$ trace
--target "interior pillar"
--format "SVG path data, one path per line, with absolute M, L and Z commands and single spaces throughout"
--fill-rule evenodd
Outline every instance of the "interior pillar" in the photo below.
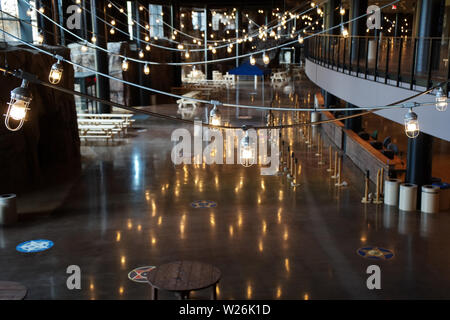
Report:
M 91 0 L 91 14 L 93 33 L 97 35 L 97 45 L 100 47 L 107 48 L 107 32 L 105 26 L 105 24 L 95 17 L 98 16 L 106 20 L 106 0 Z M 110 100 L 110 92 L 109 79 L 97 74 L 96 77 L 96 93 L 98 98 Z M 99 72 L 106 74 L 109 74 L 109 59 L 107 53 L 101 50 L 95 50 L 95 69 Z M 98 109 L 100 113 L 111 113 L 111 106 L 100 103 Z

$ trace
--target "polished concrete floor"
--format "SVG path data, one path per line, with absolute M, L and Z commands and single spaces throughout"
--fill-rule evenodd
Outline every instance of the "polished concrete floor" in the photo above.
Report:
M 150 299 L 149 285 L 129 281 L 127 273 L 136 267 L 156 265 L 182 259 L 211 263 L 222 271 L 223 276 L 218 288 L 218 299 L 367 299 L 450 298 L 450 237 L 450 213 L 432 215 L 400 212 L 383 205 L 361 205 L 363 175 L 348 159 L 344 159 L 343 180 L 349 183 L 347 187 L 337 188 L 326 169 L 328 165 L 318 165 L 315 149 L 309 147 L 297 129 L 282 133 L 292 142 L 301 167 L 299 186 L 293 189 L 284 176 L 262 176 L 258 166 L 247 168 L 240 165 L 173 165 L 170 158 L 172 143 L 169 136 L 180 123 L 143 118 L 135 122 L 135 129 L 124 139 L 114 145 L 90 144 L 82 146 L 83 166 L 81 176 L 72 183 L 58 206 L 39 215 L 23 214 L 18 225 L 0 229 L 0 280 L 19 281 L 29 288 L 28 299 Z M 15 249 L 17 244 L 32 239 L 50 239 L 56 244 L 50 250 L 35 254 L 18 253 Z M 357 255 L 357 249 L 366 246 L 377 246 L 392 250 L 396 256 L 388 261 L 372 261 Z M 374 263 L 381 267 L 381 290 L 368 290 L 366 268 Z M 70 264 L 81 267 L 81 290 L 68 290 L 66 269 Z M 212 200 L 218 204 L 215 208 L 192 208 L 191 203 L 196 200 Z M 302 86 L 297 93 L 306 100 L 310 87 Z M 209 298 L 208 290 L 191 295 L 195 299 Z M 171 293 L 160 293 L 160 299 L 176 299 Z M 175 113 L 173 106 L 151 109 Z M 251 114 L 255 122 L 262 118 L 262 114 Z M 329 142 L 325 139 L 325 150 Z

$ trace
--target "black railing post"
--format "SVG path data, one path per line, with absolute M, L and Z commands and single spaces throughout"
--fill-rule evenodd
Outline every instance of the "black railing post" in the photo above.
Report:
M 337 39 L 338 43 L 337 54 L 337 71 L 339 71 L 340 65 L 340 41 L 341 43 L 340 38 L 338 35 Z
M 346 66 L 346 50 L 347 42 L 347 38 L 344 37 L 343 55 L 343 73 L 345 72 Z
M 356 76 L 357 77 L 359 76 L 360 66 L 360 61 L 361 45 L 361 39 L 360 37 L 358 38 L 357 59 Z
M 403 43 L 403 39 L 404 38 L 400 37 L 400 42 L 399 47 L 398 58 L 397 75 L 397 82 L 396 86 L 399 87 L 401 79 L 401 69 L 402 55 Z
M 375 64 L 374 76 L 374 80 L 375 82 L 377 81 L 378 71 L 378 60 L 380 41 L 380 39 L 377 35 L 376 39 L 377 43 L 376 44 Z
M 388 38 L 387 41 L 386 59 L 385 76 L 385 84 L 389 83 L 388 82 L 389 76 L 389 62 L 390 44 L 390 38 Z
M 365 43 L 366 48 L 365 53 L 365 79 L 367 79 L 368 73 L 368 61 L 369 45 L 369 37 L 367 37 L 366 40 L 366 45 Z
M 335 47 L 334 40 L 335 40 L 331 35 L 330 37 L 332 40 L 332 64 L 333 68 L 335 67 L 336 63 L 335 63 L 336 61 L 334 51 Z M 449 64 L 450 66 L 450 63 Z
M 350 42 L 349 55 L 349 66 L 348 71 L 349 69 L 349 74 L 351 74 L 352 68 L 353 49 L 353 44 L 354 38 L 352 37 L 349 42 Z
M 415 81 L 414 82 L 415 74 L 416 60 L 417 42 L 418 39 L 416 38 L 414 39 L 413 52 L 413 58 L 411 66 L 411 73 L 410 86 L 410 90 L 413 90 L 414 85 Z

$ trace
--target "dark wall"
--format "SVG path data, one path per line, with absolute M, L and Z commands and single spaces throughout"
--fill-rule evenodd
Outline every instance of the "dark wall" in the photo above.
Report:
M 5 126 L 3 116 L 0 125 L 0 193 L 20 192 L 32 189 L 51 182 L 65 178 L 76 173 L 80 167 L 80 140 L 79 140 L 75 105 L 73 96 L 34 84 L 29 84 L 33 97 L 27 116 L 26 121 L 20 131 L 14 132 L 8 131 Z M 10 47 L 0 52 L 2 63 L 6 60 L 10 69 L 22 69 L 27 72 L 37 75 L 39 79 L 47 81 L 50 68 L 55 61 L 52 57 L 38 53 L 33 50 L 17 47 Z M 10 76 L 2 75 L 0 77 L 0 111 L 2 115 L 6 113 L 11 90 L 20 85 L 21 81 Z M 73 90 L 73 69 L 70 65 L 64 64 L 64 73 L 60 86 Z M 45 47 L 49 51 L 54 52 L 67 58 L 71 58 L 68 49 L 57 47 Z

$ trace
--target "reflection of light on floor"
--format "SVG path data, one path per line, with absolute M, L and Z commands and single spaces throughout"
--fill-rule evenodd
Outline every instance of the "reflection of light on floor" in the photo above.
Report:
M 287 272 L 291 272 L 290 271 L 289 259 L 287 258 L 285 258 L 285 268 Z
M 281 297 L 282 291 L 280 286 L 278 286 L 277 289 L 276 297 L 279 298 Z
M 304 300 L 309 300 L 309 295 L 308 294 L 304 294 Z
M 127 226 L 129 230 L 131 230 L 133 225 L 132 226 L 132 221 L 129 219 L 128 218 Z
M 230 225 L 229 227 L 229 231 L 230 237 L 234 237 L 233 236 L 234 231 L 233 226 Z
M 94 284 L 92 283 L 90 283 L 90 287 L 89 287 L 91 291 L 95 289 Z
M 158 221 L 158 225 L 161 225 L 162 223 L 162 216 L 159 216 Z
M 116 241 L 119 242 L 120 242 L 121 238 L 121 232 L 119 231 L 117 231 L 116 236 Z
M 121 262 L 122 266 L 124 266 L 126 262 L 126 260 L 125 256 L 122 256 L 121 258 Z
M 210 223 L 213 228 L 215 225 L 215 217 L 213 213 L 211 213 L 210 216 Z
M 261 251 L 262 253 L 264 249 L 262 240 L 259 240 L 259 245 L 258 245 L 260 253 Z
M 263 227 L 262 228 L 263 234 L 266 234 L 267 229 L 267 225 L 265 219 L 263 222 Z
M 281 223 L 282 217 L 282 208 L 281 206 L 278 210 L 277 215 L 278 223 Z
M 288 235 L 289 237 L 288 232 L 287 228 L 286 228 L 283 235 L 283 238 L 286 242 L 288 239 Z
M 122 295 L 123 295 L 124 291 L 124 289 L 122 285 L 120 288 L 119 286 L 119 294 Z
M 250 284 L 248 284 L 247 289 L 247 297 L 249 300 L 252 296 L 252 288 Z

